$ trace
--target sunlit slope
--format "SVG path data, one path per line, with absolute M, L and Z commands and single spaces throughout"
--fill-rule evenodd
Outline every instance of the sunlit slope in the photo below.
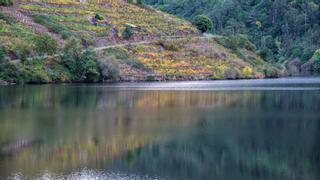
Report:
M 226 48 L 218 43 L 220 37 L 214 37 L 210 38 L 202 37 L 195 37 L 191 38 L 186 37 L 186 38 L 166 40 L 160 40 L 146 44 L 130 45 L 123 47 L 119 47 L 106 50 L 106 57 L 116 58 L 117 62 L 130 64 L 129 60 L 133 59 L 141 64 L 134 64 L 133 68 L 122 68 L 121 72 L 122 80 L 128 81 L 133 80 L 198 80 L 223 79 L 261 78 L 278 76 L 282 72 L 281 67 L 276 67 L 264 61 L 252 51 L 244 48 L 239 48 L 238 52 Z M 142 74 L 141 70 L 145 71 Z
M 135 39 L 141 39 L 156 36 L 175 36 L 196 33 L 196 29 L 193 28 L 189 22 L 179 19 L 175 17 L 146 7 L 142 7 L 122 1 L 116 0 L 92 1 L 88 1 L 84 3 L 80 3 L 76 1 L 62 0 L 53 0 L 49 1 L 45 0 L 39 1 L 33 1 L 25 0 L 17 6 L 26 14 L 30 16 L 39 15 L 45 16 L 47 21 L 60 25 L 66 28 L 62 35 L 68 31 L 72 34 L 92 37 L 96 41 L 102 43 L 104 38 L 105 41 L 117 40 L 121 39 L 121 33 L 125 28 L 125 26 L 129 24 L 136 27 Z M 95 17 L 96 14 L 102 15 L 105 19 L 95 24 L 90 21 L 90 18 Z M 40 17 L 37 17 L 39 22 L 41 23 Z

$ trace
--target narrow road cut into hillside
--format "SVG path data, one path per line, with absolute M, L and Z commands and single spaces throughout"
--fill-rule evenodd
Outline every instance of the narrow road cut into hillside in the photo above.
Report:
M 199 39 L 209 39 L 215 37 L 214 35 L 205 35 L 203 36 L 184 37 L 180 36 L 168 36 L 162 37 L 158 39 L 148 40 L 145 41 L 131 42 L 119 44 L 110 45 L 98 47 L 92 48 L 96 51 L 100 51 L 113 48 L 129 46 L 130 45 L 139 45 L 148 44 L 161 40 L 171 41 L 180 40 Z M 27 60 L 31 60 L 35 58 L 42 59 L 47 58 L 60 56 L 62 54 L 54 54 L 56 55 L 52 55 L 36 56 L 31 58 L 27 58 Z M 17 59 L 15 60 L 11 60 L 11 63 L 16 64 L 20 62 L 21 61 Z

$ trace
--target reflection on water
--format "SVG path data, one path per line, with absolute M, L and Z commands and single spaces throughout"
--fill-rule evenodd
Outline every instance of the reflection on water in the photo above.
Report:
M 289 79 L 285 85 L 277 80 L 267 80 L 265 84 L 261 81 L 238 81 L 234 87 L 228 81 L 183 83 L 169 83 L 131 84 L 132 88 L 127 84 L 105 85 L 57 85 L 0 87 L 0 177 L 14 177 L 18 178 L 33 177 L 52 179 L 58 178 L 75 179 L 260 179 L 320 179 L 320 144 L 320 79 Z M 247 87 L 258 87 L 268 90 L 234 89 L 242 83 Z M 289 91 L 271 90 L 270 88 L 296 88 Z M 231 90 L 216 90 L 217 86 Z M 142 91 L 143 87 L 152 89 Z M 184 84 L 188 84 L 192 91 Z

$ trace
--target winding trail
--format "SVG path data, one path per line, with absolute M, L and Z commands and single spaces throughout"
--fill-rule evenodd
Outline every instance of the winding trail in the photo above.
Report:
M 203 36 L 169 36 L 163 37 L 156 39 L 149 40 L 136 42 L 129 42 L 120 44 L 116 44 L 98 47 L 93 48 L 95 52 L 96 51 L 100 51 L 113 48 L 119 47 L 123 47 L 133 45 L 139 45 L 148 44 L 161 40 L 171 41 L 180 40 L 199 39 L 209 39 L 215 37 L 214 35 L 208 35 L 204 34 Z M 27 58 L 27 60 L 31 60 L 35 58 L 42 59 L 53 57 L 57 57 L 63 54 L 59 53 L 59 54 L 49 55 L 40 56 L 36 56 L 29 58 Z M 20 60 L 18 59 L 14 60 L 9 61 L 14 64 L 20 63 Z

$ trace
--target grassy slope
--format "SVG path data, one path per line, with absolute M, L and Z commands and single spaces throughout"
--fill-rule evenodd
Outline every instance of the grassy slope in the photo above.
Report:
M 100 54 L 100 58 L 108 58 L 113 57 L 119 65 L 122 80 L 152 80 L 157 79 L 162 80 L 166 79 L 170 80 L 183 79 L 225 79 L 248 78 L 262 78 L 270 75 L 269 71 L 276 71 L 280 70 L 261 60 L 257 55 L 250 51 L 241 48 L 241 58 L 232 51 L 221 46 L 217 42 L 217 38 L 206 39 L 202 38 L 198 39 L 193 37 L 200 35 L 190 23 L 167 14 L 151 9 L 141 7 L 116 0 L 108 0 L 98 3 L 93 1 L 83 4 L 73 1 L 60 0 L 42 1 L 33 1 L 25 0 L 11 9 L 20 12 L 23 16 L 19 16 L 2 11 L 0 34 L 0 39 L 5 45 L 11 53 L 13 58 L 17 56 L 18 47 L 25 46 L 31 49 L 30 56 L 38 55 L 32 51 L 33 43 L 32 39 L 40 33 L 47 33 L 56 34 L 60 40 L 73 36 L 83 40 L 84 44 L 97 47 L 120 43 L 138 41 L 150 41 L 150 43 L 139 45 L 135 45 L 112 49 L 105 54 Z M 60 63 L 59 58 L 50 58 L 39 62 L 26 64 L 25 70 L 31 72 L 35 69 L 41 70 L 41 74 L 44 78 L 40 82 L 65 81 L 69 81 L 69 74 L 63 72 L 65 70 Z M 121 35 L 127 22 L 128 23 L 135 25 L 139 28 L 130 40 L 123 39 Z M 96 12 L 106 17 L 107 26 L 105 22 L 97 26 L 91 24 L 88 19 L 96 14 Z M 181 40 L 156 40 L 165 36 L 176 36 L 191 37 Z M 33 18 L 35 24 L 27 24 L 24 16 L 29 17 Z M 46 27 L 48 32 L 42 28 L 35 28 L 36 22 L 40 26 Z M 120 58 L 116 57 L 117 53 L 124 55 Z

